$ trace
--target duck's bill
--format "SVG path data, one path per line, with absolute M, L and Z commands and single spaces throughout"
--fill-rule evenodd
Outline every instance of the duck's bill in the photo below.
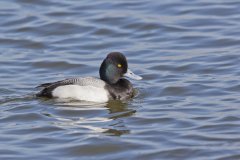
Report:
M 128 68 L 127 73 L 124 74 L 124 76 L 129 78 L 137 80 L 141 80 L 142 78 L 142 77 L 135 74 L 130 70 Z

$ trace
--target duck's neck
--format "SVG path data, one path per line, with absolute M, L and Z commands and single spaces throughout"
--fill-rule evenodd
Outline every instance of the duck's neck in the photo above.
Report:
M 132 84 L 126 79 L 122 78 L 116 83 L 111 85 L 109 84 L 106 86 L 112 98 L 115 99 L 119 100 L 126 99 L 133 97 L 134 95 Z
M 128 87 L 132 86 L 130 82 L 129 80 L 128 82 L 128 80 L 124 78 L 120 78 L 114 85 L 113 83 L 113 86 L 123 88 L 130 88 Z

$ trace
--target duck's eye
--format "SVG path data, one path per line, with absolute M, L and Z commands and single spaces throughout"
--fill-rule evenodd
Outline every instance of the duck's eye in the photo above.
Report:
M 118 64 L 117 67 L 120 68 L 123 66 L 120 64 Z

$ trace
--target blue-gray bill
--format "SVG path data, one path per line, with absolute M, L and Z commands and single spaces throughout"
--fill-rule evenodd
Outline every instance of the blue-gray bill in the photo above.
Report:
M 125 72 L 124 76 L 135 80 L 141 80 L 142 78 L 142 77 L 135 74 L 129 69 L 128 69 L 126 73 Z

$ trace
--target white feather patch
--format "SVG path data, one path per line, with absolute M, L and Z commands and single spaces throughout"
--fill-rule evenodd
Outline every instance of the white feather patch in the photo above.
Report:
M 108 92 L 103 88 L 96 87 L 92 86 L 88 86 L 72 85 L 63 85 L 65 86 L 60 86 L 53 90 L 52 93 L 53 97 L 62 98 L 69 98 L 77 100 L 89 101 L 96 102 L 106 102 L 109 100 L 108 97 Z

